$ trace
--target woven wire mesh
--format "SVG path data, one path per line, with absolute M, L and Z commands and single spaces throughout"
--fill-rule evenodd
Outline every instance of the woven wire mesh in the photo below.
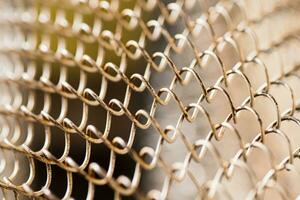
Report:
M 300 42 L 298 32 L 300 28 L 300 3 L 294 0 L 222 0 L 218 1 L 200 0 L 113 0 L 109 1 L 89 0 L 1 0 L 0 5 L 1 40 L 0 45 L 0 125 L 1 141 L 0 185 L 3 198 L 90 199 L 98 198 L 175 199 L 272 199 L 294 199 L 300 194 L 300 127 L 299 102 L 300 94 L 299 81 Z

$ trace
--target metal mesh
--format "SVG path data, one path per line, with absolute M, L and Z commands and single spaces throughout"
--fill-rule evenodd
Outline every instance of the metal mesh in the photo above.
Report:
M 202 0 L 114 0 L 108 1 L 86 0 L 1 0 L 0 5 L 0 39 L 0 125 L 1 141 L 0 185 L 3 198 L 91 199 L 103 197 L 110 191 L 113 195 L 105 198 L 168 199 L 247 199 L 295 199 L 300 193 L 300 124 L 299 105 L 300 91 L 299 82 L 300 42 L 298 32 L 300 28 L 300 3 L 294 0 L 222 0 L 218 1 Z

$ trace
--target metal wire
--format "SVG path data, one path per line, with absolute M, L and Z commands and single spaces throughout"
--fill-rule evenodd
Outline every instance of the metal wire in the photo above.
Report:
M 299 68 L 300 64 L 299 51 L 300 8 L 298 1 L 279 0 L 273 1 L 221 0 L 217 2 L 201 0 L 178 0 L 166 3 L 161 0 L 109 1 L 87 0 L 13 0 L 7 0 L 0 3 L 1 10 L 0 19 L 1 28 L 0 59 L 0 85 L 2 96 L 0 102 L 0 147 L 2 154 L 0 166 L 0 182 L 3 198 L 10 199 L 10 191 L 16 199 L 25 197 L 55 199 L 59 198 L 51 188 L 54 166 L 62 169 L 68 178 L 62 199 L 71 199 L 74 186 L 73 175 L 80 175 L 87 184 L 86 199 L 94 199 L 96 186 L 106 185 L 113 189 L 115 199 L 131 196 L 141 199 L 167 199 L 173 186 L 188 178 L 197 191 L 193 198 L 210 199 L 220 197 L 232 199 L 241 188 L 226 187 L 238 169 L 244 171 L 252 185 L 244 197 L 249 199 L 264 198 L 267 190 L 271 190 L 283 199 L 296 198 L 300 190 L 293 194 L 288 185 L 279 184 L 278 177 L 292 173 L 299 178 L 290 185 L 299 184 L 300 176 L 300 145 L 292 135 L 283 128 L 284 124 L 300 126 L 299 111 Z M 193 161 L 202 165 L 208 153 L 217 161 L 218 168 L 211 179 L 199 180 L 190 166 Z M 157 116 L 160 109 L 167 106 L 174 101 L 181 115 L 172 124 L 162 125 L 162 116 Z M 141 187 L 143 174 L 156 169 L 160 170 L 164 177 L 161 185 L 150 185 L 150 190 L 144 191 Z M 119 155 L 128 155 L 135 165 L 132 176 L 114 174 Z M 259 127 L 250 141 L 238 127 L 242 113 L 248 113 L 257 122 L 247 125 Z M 219 146 L 218 142 L 224 140 L 228 133 L 234 134 L 239 146 L 232 157 L 227 159 L 221 154 L 228 146 Z M 107 167 L 91 160 L 92 145 L 102 146 L 109 150 L 109 161 Z M 57 128 L 64 136 L 64 150 L 60 157 L 55 156 L 49 147 L 53 142 L 53 128 Z M 251 168 L 260 161 L 248 159 L 256 150 L 266 158 L 269 166 L 260 179 Z M 139 130 L 149 130 L 147 134 L 157 135 L 154 147 L 145 145 L 138 149 L 134 147 Z M 190 132 L 184 129 L 184 124 L 199 124 L 208 124 L 209 130 L 204 137 L 189 139 Z M 123 116 L 130 120 L 130 131 L 112 136 L 113 118 Z M 225 118 L 217 122 L 208 106 L 222 97 L 222 106 L 229 108 Z M 85 145 L 76 147 L 80 152 L 84 152 L 84 159 L 80 164 L 69 154 L 75 143 L 70 142 L 77 134 L 85 141 Z M 237 106 L 229 87 L 240 93 L 241 89 L 232 80 L 237 76 L 246 87 L 247 97 Z M 101 131 L 89 117 L 89 113 L 99 107 L 105 111 L 104 127 Z M 279 162 L 275 161 L 273 150 L 268 145 L 274 135 L 278 135 L 283 145 L 277 147 L 285 157 Z M 46 174 L 44 185 L 38 189 L 32 186 L 37 177 L 36 161 L 43 163 Z M 135 104 L 134 95 L 138 93 L 150 95 L 150 108 L 139 107 L 135 110 L 130 106 Z M 214 63 L 218 77 L 211 86 L 199 72 L 206 74 L 208 60 Z M 188 88 L 180 96 L 176 91 L 177 87 L 189 88 L 191 82 L 196 82 L 191 89 L 201 93 L 194 102 L 186 103 Z M 184 146 L 177 151 L 187 152 L 183 159 L 176 159 L 176 154 L 161 153 L 165 146 L 176 146 L 179 140 Z M 271 91 L 282 87 L 290 106 L 282 110 L 281 103 Z M 153 83 L 153 76 L 167 72 L 172 73 L 172 78 L 167 79 L 167 87 Z M 109 86 L 115 83 L 126 84 L 126 89 L 121 99 L 113 95 Z M 222 55 L 226 46 L 232 49 L 235 61 L 232 66 L 227 66 Z M 273 117 L 270 123 L 256 108 L 262 98 L 267 111 Z M 191 52 L 192 60 L 188 65 L 181 66 L 175 58 L 185 59 L 186 48 Z M 88 83 L 92 76 L 101 81 L 99 91 L 89 87 Z M 264 59 L 265 55 L 275 55 L 278 67 L 268 65 Z M 203 47 L 199 40 L 205 33 L 208 37 L 208 48 Z M 32 146 L 39 137 L 43 146 L 36 151 Z M 140 61 L 146 65 L 138 68 L 131 66 L 132 61 Z M 80 102 L 82 109 L 72 107 L 71 100 Z M 166 156 L 173 156 L 177 163 L 168 163 Z M 153 44 L 161 41 L 162 50 L 156 50 Z M 72 119 L 71 113 L 75 108 L 78 121 Z M 253 75 L 258 68 L 262 81 Z M 54 109 L 59 110 L 57 117 L 52 114 Z M 216 27 L 226 27 L 220 32 Z M 78 70 L 79 74 L 74 74 L 71 70 Z M 37 123 L 42 129 L 34 129 Z

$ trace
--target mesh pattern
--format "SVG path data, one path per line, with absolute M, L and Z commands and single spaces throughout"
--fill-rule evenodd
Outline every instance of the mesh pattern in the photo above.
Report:
M 296 198 L 299 193 L 300 168 L 299 111 L 299 46 L 300 13 L 298 1 L 278 0 L 263 1 L 231 0 L 210 1 L 202 0 L 178 0 L 174 1 L 152 0 L 113 0 L 109 1 L 87 0 L 5 0 L 0 3 L 1 40 L 0 45 L 0 86 L 2 94 L 0 100 L 0 147 L 1 151 L 0 182 L 3 197 L 9 198 L 25 198 L 70 199 L 82 183 L 89 185 L 84 193 L 86 199 L 93 199 L 98 187 L 107 186 L 113 190 L 114 198 L 133 197 L 140 199 L 163 199 L 176 197 L 176 185 L 188 179 L 189 184 L 181 187 L 193 188 L 193 198 L 237 198 L 242 192 L 247 199 L 267 198 L 267 191 L 284 199 Z M 59 175 L 52 174 L 55 167 L 62 170 L 66 184 L 60 197 L 52 187 Z M 134 163 L 130 174 L 116 173 L 116 168 L 128 168 L 119 164 L 120 155 Z M 191 166 L 205 165 L 208 157 L 215 162 L 216 170 L 208 168 L 202 174 Z M 97 148 L 106 153 L 107 163 L 93 157 Z M 200 133 L 192 134 L 190 126 L 199 124 L 205 126 Z M 83 154 L 82 159 L 75 160 L 72 151 Z M 45 181 L 39 188 L 34 183 L 37 178 Z M 61 155 L 55 155 L 53 148 L 63 148 Z M 139 102 L 138 94 L 145 95 L 147 102 Z M 246 176 L 235 176 L 238 170 L 244 172 Z M 232 179 L 237 179 L 240 184 L 230 185 Z M 224 155 L 232 146 L 237 146 L 231 153 Z M 74 176 L 82 177 L 79 182 L 73 180 Z M 246 123 L 246 128 L 241 126 L 242 117 Z M 213 103 L 220 100 L 219 108 Z M 151 184 L 152 179 L 162 180 Z M 210 78 L 207 70 L 213 70 Z M 162 111 L 166 107 L 172 107 L 166 111 Z M 242 183 L 243 179 L 250 183 Z

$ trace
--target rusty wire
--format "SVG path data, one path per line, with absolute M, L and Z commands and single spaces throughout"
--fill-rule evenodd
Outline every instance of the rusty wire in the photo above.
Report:
M 223 0 L 213 3 L 207 0 L 178 0 L 167 3 L 161 0 L 113 0 L 109 1 L 87 0 L 13 0 L 1 1 L 1 64 L 0 79 L 2 98 L 0 102 L 1 132 L 0 148 L 2 153 L 0 169 L 0 185 L 4 197 L 11 191 L 16 199 L 22 195 L 33 198 L 58 198 L 50 188 L 52 181 L 52 167 L 57 166 L 63 170 L 67 177 L 67 186 L 63 199 L 71 199 L 73 186 L 72 175 L 79 174 L 88 184 L 87 199 L 93 199 L 96 186 L 107 185 L 113 189 L 116 199 L 131 195 L 143 199 L 166 199 L 174 182 L 180 182 L 187 176 L 198 190 L 197 198 L 214 199 L 217 194 L 232 198 L 223 183 L 230 180 L 238 167 L 244 170 L 252 182 L 252 189 L 247 192 L 247 199 L 263 198 L 264 191 L 271 189 L 279 193 L 283 199 L 295 198 L 300 192 L 292 195 L 285 186 L 276 183 L 278 174 L 296 172 L 300 179 L 300 167 L 294 164 L 300 157 L 300 146 L 292 146 L 293 139 L 281 128 L 283 123 L 292 123 L 300 126 L 298 93 L 288 80 L 295 78 L 300 82 L 298 50 L 295 46 L 300 45 L 299 30 L 300 5 L 298 1 L 289 0 L 267 1 L 256 1 L 255 13 L 247 0 Z M 200 183 L 189 166 L 192 161 L 201 163 L 209 151 L 217 161 L 219 167 L 213 179 Z M 255 117 L 260 130 L 251 141 L 246 141 L 237 126 L 241 112 L 248 112 Z M 239 142 L 239 149 L 230 160 L 224 159 L 213 141 L 221 141 L 227 130 L 236 136 Z M 160 152 L 166 144 L 175 144 L 178 140 L 182 141 L 187 151 L 184 159 L 175 164 L 167 164 Z M 160 188 L 144 192 L 140 188 L 142 173 L 158 168 L 164 173 L 164 181 Z M 269 159 L 270 167 L 262 179 L 258 179 L 249 164 L 248 158 L 256 148 Z M 224 97 L 224 105 L 229 106 L 230 111 L 222 122 L 215 122 L 204 104 L 212 102 L 218 93 Z M 168 105 L 173 100 L 182 113 L 174 125 L 162 126 L 156 113 L 160 108 Z M 247 87 L 248 96 L 241 105 L 235 105 L 227 89 L 231 84 L 231 78 L 239 76 Z M 279 135 L 288 150 L 284 159 L 278 163 L 274 161 L 272 152 L 266 144 L 269 135 Z M 128 155 L 136 163 L 132 177 L 123 176 L 115 177 L 114 172 L 118 155 Z M 124 133 L 128 139 L 118 136 L 110 137 L 111 124 L 113 116 L 126 116 L 131 122 L 130 133 Z M 190 141 L 182 127 L 183 123 L 209 123 L 210 130 L 205 137 Z M 64 135 L 64 151 L 60 158 L 55 157 L 49 149 L 51 138 L 51 127 L 59 128 Z M 158 136 L 155 147 L 145 146 L 138 150 L 133 147 L 138 129 L 149 130 Z M 186 104 L 176 92 L 176 86 L 187 87 L 193 79 L 197 84 L 197 90 L 202 92 L 195 102 Z M 205 72 L 206 59 L 212 59 L 221 75 L 214 85 L 207 85 L 198 72 L 199 68 Z M 108 169 L 98 163 L 90 162 L 92 144 L 105 146 L 110 152 Z M 84 139 L 86 145 L 79 150 L 85 153 L 84 161 L 77 163 L 69 154 L 71 139 L 75 133 Z M 255 105 L 259 98 L 266 98 L 267 104 L 272 105 L 277 118 L 269 124 L 264 124 L 264 119 L 256 109 Z M 152 98 L 149 111 L 142 107 L 135 111 L 130 110 L 129 105 L 133 103 L 133 94 L 148 92 Z M 105 126 L 103 131 L 97 129 L 95 124 L 91 124 L 88 118 L 89 110 L 99 107 L 106 111 Z M 270 91 L 273 87 L 283 87 L 290 95 L 291 106 L 286 110 L 281 110 L 277 100 Z M 45 163 L 46 179 L 44 186 L 35 190 L 31 185 L 36 176 L 35 160 Z M 127 84 L 123 99 L 113 98 L 107 100 L 108 84 L 120 82 Z M 163 73 L 170 70 L 173 76 L 168 87 L 159 87 L 152 82 L 153 73 Z M 68 118 L 69 101 L 76 99 L 82 103 L 82 111 L 78 113 L 81 120 L 77 123 Z M 35 133 L 33 124 L 39 124 L 43 126 L 44 141 L 41 149 L 34 151 L 31 147 Z M 232 66 L 226 66 L 220 55 L 223 44 L 232 48 L 238 61 Z M 281 72 L 275 76 L 270 73 L 273 69 L 264 62 L 261 55 L 276 53 Z M 184 48 L 189 48 L 193 54 L 193 58 L 188 66 L 178 66 L 171 55 L 181 55 Z M 249 76 L 247 65 L 252 65 L 262 69 L 264 80 L 258 87 Z M 100 91 L 95 91 L 87 86 L 89 74 L 96 74 L 101 81 Z M 210 39 L 208 48 L 204 50 L 198 48 L 194 39 L 202 35 L 204 30 Z M 129 61 L 142 59 L 146 63 L 141 74 L 127 65 Z M 74 68 L 80 71 L 78 86 L 71 85 L 68 72 Z M 216 33 L 214 21 L 217 17 L 225 22 L 226 31 L 221 34 Z M 266 26 L 274 26 L 267 39 L 258 34 L 257 28 Z M 163 40 L 165 45 L 163 49 L 153 53 L 149 48 L 152 42 Z M 251 39 L 252 49 L 247 51 L 238 39 L 242 36 Z M 42 109 L 35 111 L 37 90 L 42 93 Z M 183 21 L 183 30 L 173 33 L 166 26 L 176 26 L 179 20 Z M 23 177 L 21 183 L 16 181 L 24 169 L 21 165 L 29 165 L 28 177 Z M 96 58 L 86 52 L 87 44 L 96 44 Z M 104 57 L 111 51 L 119 59 L 119 63 L 110 62 Z M 137 31 L 139 35 L 134 39 L 126 40 L 125 31 Z M 58 83 L 53 82 L 53 63 L 58 63 Z M 70 37 L 76 41 L 76 49 L 73 53 L 67 48 Z M 51 116 L 51 110 L 58 104 L 62 104 L 58 117 Z M 104 29 L 103 21 L 116 24 L 113 30 Z M 282 61 L 292 53 L 293 63 L 288 66 Z M 159 12 L 156 18 L 146 19 L 143 14 Z M 85 15 L 93 15 L 92 25 L 83 20 Z M 69 9 L 73 10 L 74 14 L 72 22 L 67 19 Z M 204 115 L 204 122 L 195 121 L 198 115 Z M 56 94 L 60 98 L 55 103 L 50 94 Z M 234 20 L 233 11 L 238 12 L 241 18 Z M 17 156 L 23 156 L 28 160 L 22 164 Z M 134 6 L 126 8 L 120 6 L 124 2 Z M 265 20 L 273 16 L 277 19 L 270 22 Z M 57 40 L 52 39 L 51 35 L 55 35 Z M 268 4 L 267 9 L 261 4 Z M 279 12 L 280 20 L 276 18 Z

